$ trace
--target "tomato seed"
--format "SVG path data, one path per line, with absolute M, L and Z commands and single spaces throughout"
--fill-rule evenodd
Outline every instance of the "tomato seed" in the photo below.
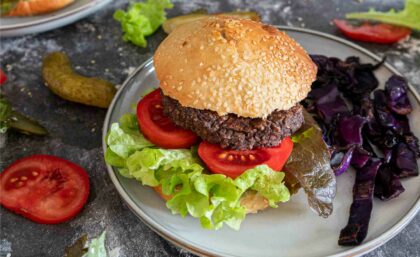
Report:
M 251 154 L 250 153 L 249 158 L 251 161 L 255 160 L 255 156 Z
M 230 161 L 234 160 L 233 159 L 233 156 L 231 155 L 230 155 L 226 158 Z
M 226 158 L 227 154 L 227 152 L 226 154 L 225 152 L 221 154 L 220 153 L 219 158 L 224 159 Z
M 18 179 L 19 178 L 11 178 L 10 181 L 12 183 L 16 182 Z
M 16 187 L 20 187 L 23 186 L 24 182 L 20 181 L 16 183 Z
M 241 159 L 242 161 L 246 161 L 246 157 L 242 155 L 241 154 Z
M 34 171 L 32 173 L 33 176 L 38 176 L 40 174 L 38 172 Z
M 29 179 L 27 178 L 29 177 L 23 176 L 19 179 L 22 181 L 25 181 Z

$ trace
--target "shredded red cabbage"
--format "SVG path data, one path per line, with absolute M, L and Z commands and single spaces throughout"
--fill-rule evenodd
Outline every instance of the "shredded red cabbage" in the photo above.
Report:
M 380 159 L 372 158 L 363 168 L 357 169 L 356 178 L 353 190 L 353 202 L 350 208 L 350 214 L 348 224 L 341 230 L 338 244 L 343 246 L 356 245 L 360 244 L 365 238 L 367 234 L 372 208 L 372 201 L 376 176 L 378 170 L 382 163 Z
M 323 131 L 323 138 L 330 148 L 331 156 L 331 165 L 337 177 L 345 172 L 351 164 L 357 170 L 356 181 L 354 187 L 354 199 L 350 211 L 349 224 L 342 230 L 339 241 L 339 245 L 351 245 L 360 244 L 366 236 L 372 205 L 373 192 L 376 197 L 385 201 L 399 196 L 404 191 L 400 178 L 418 175 L 417 160 L 420 156 L 419 141 L 410 128 L 407 115 L 413 110 L 407 94 L 408 88 L 406 80 L 400 76 L 392 75 L 385 84 L 385 90 L 376 89 L 379 83 L 373 72 L 377 68 L 383 64 L 384 60 L 375 65 L 371 64 L 361 64 L 358 57 L 350 57 L 343 61 L 339 59 L 318 55 L 310 56 L 318 67 L 317 79 L 312 86 L 312 90 L 302 103 L 315 117 Z M 370 144 L 375 145 L 383 157 L 379 158 Z M 353 105 L 351 110 L 345 100 Z

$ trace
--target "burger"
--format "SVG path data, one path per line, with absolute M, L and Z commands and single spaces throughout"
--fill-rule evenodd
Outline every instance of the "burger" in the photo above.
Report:
M 317 68 L 302 47 L 284 33 L 271 26 L 248 20 L 222 17 L 213 17 L 181 26 L 166 38 L 159 47 L 154 56 L 155 68 L 162 92 L 164 113 L 178 126 L 190 130 L 208 143 L 217 144 L 226 149 L 244 150 L 265 147 L 277 146 L 285 138 L 290 136 L 301 127 L 303 121 L 302 106 L 298 103 L 306 97 L 316 76 Z
M 285 33 L 271 26 L 245 19 L 219 16 L 215 16 L 180 26 L 161 43 L 154 55 L 154 64 L 157 77 L 160 82 L 163 112 L 175 125 L 190 131 L 206 142 L 221 148 L 218 157 L 228 162 L 230 156 L 234 164 L 246 155 L 246 150 L 275 147 L 279 146 L 283 140 L 289 137 L 299 129 L 304 121 L 302 107 L 299 102 L 305 98 L 310 90 L 312 82 L 316 79 L 317 67 L 302 47 Z M 199 147 L 200 158 L 212 169 L 212 161 L 207 158 L 204 148 Z M 233 154 L 221 149 L 244 151 L 245 155 Z M 252 164 L 251 155 L 247 154 L 247 161 Z M 216 167 L 213 172 L 220 173 Z
M 299 102 L 306 97 L 317 74 L 317 67 L 302 47 L 285 33 L 272 26 L 250 20 L 217 15 L 190 22 L 175 28 L 159 46 L 153 57 L 155 71 L 160 87 L 143 97 L 138 103 L 136 116 L 140 132 L 153 146 L 147 146 L 142 142 L 141 151 L 118 156 L 126 159 L 125 166 L 121 164 L 121 173 L 137 179 L 142 183 L 153 187 L 167 202 L 166 204 L 174 213 L 189 214 L 199 219 L 205 228 L 218 228 L 222 221 L 235 228 L 247 213 L 254 213 L 289 199 L 289 190 L 285 185 L 283 168 L 293 151 L 294 142 L 291 138 L 304 124 L 304 111 Z M 113 128 L 116 139 L 125 131 L 118 131 L 113 125 L 107 141 L 109 156 L 120 150 L 120 146 L 112 148 Z M 106 162 L 113 164 L 110 156 Z M 178 157 L 182 152 L 185 157 Z

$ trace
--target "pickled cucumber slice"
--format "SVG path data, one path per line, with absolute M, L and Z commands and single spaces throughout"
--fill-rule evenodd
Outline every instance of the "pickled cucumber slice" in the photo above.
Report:
M 92 106 L 103 108 L 107 108 L 111 102 L 116 92 L 115 86 L 109 82 L 98 78 L 82 76 L 74 72 L 69 59 L 65 53 L 59 52 L 53 52 L 44 57 L 42 72 L 45 84 L 52 92 L 62 98 L 70 101 Z
M 30 135 L 38 135 L 40 136 L 48 134 L 47 130 L 37 122 L 34 120 L 14 111 L 13 110 L 9 118 L 8 125 L 11 128 L 18 131 L 23 134 Z

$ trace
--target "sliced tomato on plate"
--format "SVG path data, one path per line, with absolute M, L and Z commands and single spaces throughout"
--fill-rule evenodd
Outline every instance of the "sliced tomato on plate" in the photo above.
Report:
M 160 89 L 156 89 L 140 100 L 137 106 L 137 117 L 140 129 L 147 139 L 148 139 L 153 143 L 161 147 L 169 149 L 188 148 L 192 146 L 197 140 L 197 136 L 192 132 L 177 126 L 163 113 L 162 98 Z
M 359 26 L 353 26 L 349 24 L 344 20 L 333 19 L 333 21 L 336 26 L 343 34 L 352 39 L 357 40 L 384 44 L 388 44 L 395 43 L 407 37 L 411 33 L 411 29 L 409 28 L 387 24 L 380 23 L 378 24 L 371 24 L 366 22 Z
M 269 148 L 262 148 L 251 150 L 240 150 L 242 151 L 224 149 L 217 145 L 203 141 L 199 146 L 198 153 L 200 157 L 210 170 L 214 173 L 223 174 L 231 178 L 235 178 L 242 174 L 245 171 L 259 165 L 265 164 L 276 171 L 280 171 L 283 167 L 292 152 L 293 147 L 293 143 L 290 137 L 283 140 L 278 146 Z
M 74 217 L 80 211 L 87 201 L 89 193 L 89 178 L 86 172 L 82 168 L 75 164 L 59 157 L 48 155 L 34 155 L 20 159 L 5 169 L 0 175 L 0 203 L 6 208 L 14 212 L 39 223 L 48 224 L 62 223 Z

